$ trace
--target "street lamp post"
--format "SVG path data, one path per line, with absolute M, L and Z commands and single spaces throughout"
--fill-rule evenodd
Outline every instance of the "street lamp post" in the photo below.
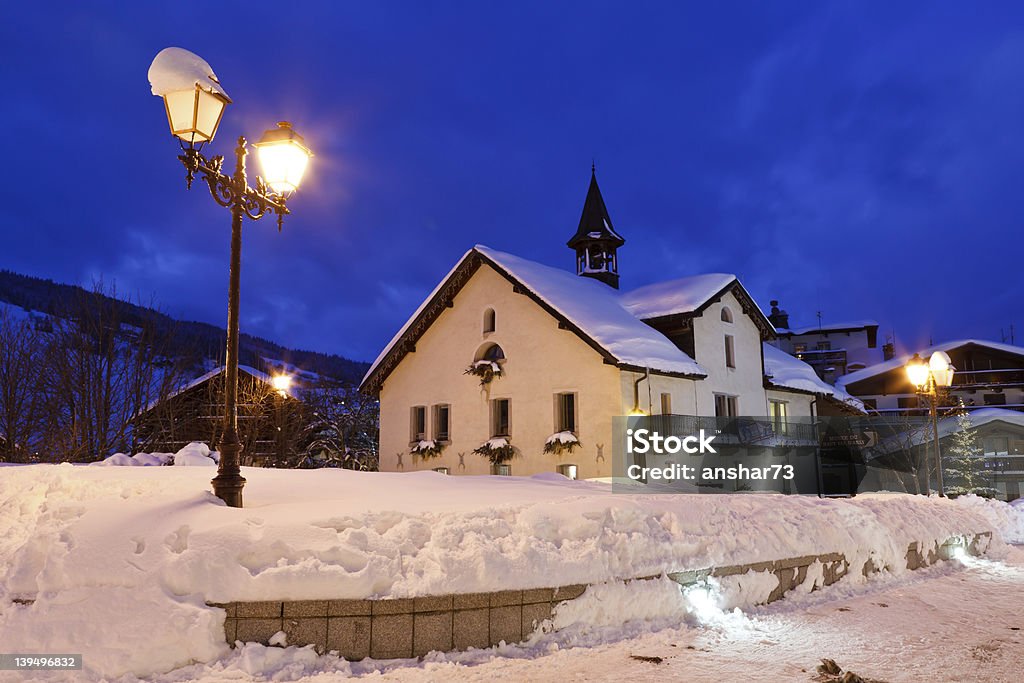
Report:
M 955 370 L 950 361 L 950 357 L 944 351 L 935 351 L 926 363 L 916 352 L 905 366 L 908 378 L 918 395 L 928 397 L 929 407 L 933 437 L 933 446 L 936 463 L 938 493 L 940 497 L 944 497 L 944 487 L 941 451 L 937 425 L 938 402 L 942 394 L 951 386 Z
M 212 481 L 214 493 L 230 507 L 243 507 L 242 490 L 246 481 L 241 475 L 239 462 L 241 448 L 237 427 L 238 353 L 240 281 L 242 224 L 245 217 L 255 221 L 270 213 L 275 214 L 280 232 L 284 215 L 290 214 L 286 201 L 299 184 L 312 153 L 287 122 L 278 123 L 278 128 L 267 131 L 255 145 L 266 179 L 256 176 L 256 188 L 249 187 L 246 172 L 247 140 L 239 136 L 235 150 L 236 162 L 234 173 L 229 176 L 222 172 L 223 156 L 206 157 L 201 152 L 202 146 L 213 139 L 227 104 L 232 103 L 209 65 L 197 55 L 180 48 L 165 48 L 155 58 L 148 72 L 153 94 L 163 98 L 172 134 L 178 138 L 183 152 L 179 157 L 186 170 L 186 187 L 190 188 L 197 173 L 208 186 L 211 195 L 218 204 L 230 210 L 232 216 L 223 433 L 219 446 L 220 456 L 217 475 Z

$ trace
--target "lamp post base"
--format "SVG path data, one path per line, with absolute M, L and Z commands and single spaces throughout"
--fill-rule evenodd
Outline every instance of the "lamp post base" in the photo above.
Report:
M 228 507 L 243 508 L 242 490 L 246 482 L 245 478 L 241 476 L 239 464 L 240 445 L 236 440 L 232 442 L 225 440 L 219 445 L 220 453 L 220 462 L 218 468 L 218 474 L 211 482 L 214 494 L 226 503 Z

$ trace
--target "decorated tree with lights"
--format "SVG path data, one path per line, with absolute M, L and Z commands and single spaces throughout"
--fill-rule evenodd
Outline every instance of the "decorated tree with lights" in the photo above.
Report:
M 950 438 L 950 443 L 943 456 L 945 493 L 950 496 L 973 494 L 986 497 L 994 496 L 997 492 L 990 485 L 989 478 L 985 470 L 985 460 L 979 439 L 968 412 L 961 402 L 961 409 L 956 413 L 957 429 Z

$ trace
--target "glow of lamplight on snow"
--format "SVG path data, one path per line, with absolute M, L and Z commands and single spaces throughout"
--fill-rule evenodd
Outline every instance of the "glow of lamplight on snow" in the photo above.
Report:
M 728 635 L 732 641 L 758 640 L 762 637 L 761 628 L 738 608 L 728 611 L 723 610 L 720 605 L 723 598 L 719 591 L 719 587 L 712 578 L 708 583 L 692 585 L 683 589 L 683 596 L 690 610 L 701 626 L 712 627 Z
M 717 621 L 721 619 L 724 615 L 723 611 L 719 608 L 714 596 L 709 586 L 703 585 L 695 585 L 684 590 L 684 596 L 699 621 L 705 623 Z

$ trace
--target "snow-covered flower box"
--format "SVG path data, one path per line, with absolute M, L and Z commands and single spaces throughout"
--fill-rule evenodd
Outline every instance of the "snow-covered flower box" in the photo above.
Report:
M 571 453 L 580 443 L 576 435 L 569 431 L 561 431 L 548 437 L 544 447 L 544 452 L 549 454 L 560 455 L 564 453 Z
M 512 459 L 516 454 L 516 449 L 508 442 L 507 438 L 501 437 L 496 437 L 489 440 L 473 451 L 473 452 L 488 458 L 492 464 L 496 465 L 504 463 Z
M 445 448 L 445 444 L 436 442 L 434 439 L 429 440 L 421 440 L 415 444 L 410 449 L 410 453 L 423 459 L 431 459 L 439 456 Z
M 474 362 L 465 370 L 464 374 L 473 375 L 480 378 L 480 385 L 485 386 L 491 382 L 494 378 L 501 377 L 503 373 L 502 367 L 498 362 L 489 360 L 479 360 Z

